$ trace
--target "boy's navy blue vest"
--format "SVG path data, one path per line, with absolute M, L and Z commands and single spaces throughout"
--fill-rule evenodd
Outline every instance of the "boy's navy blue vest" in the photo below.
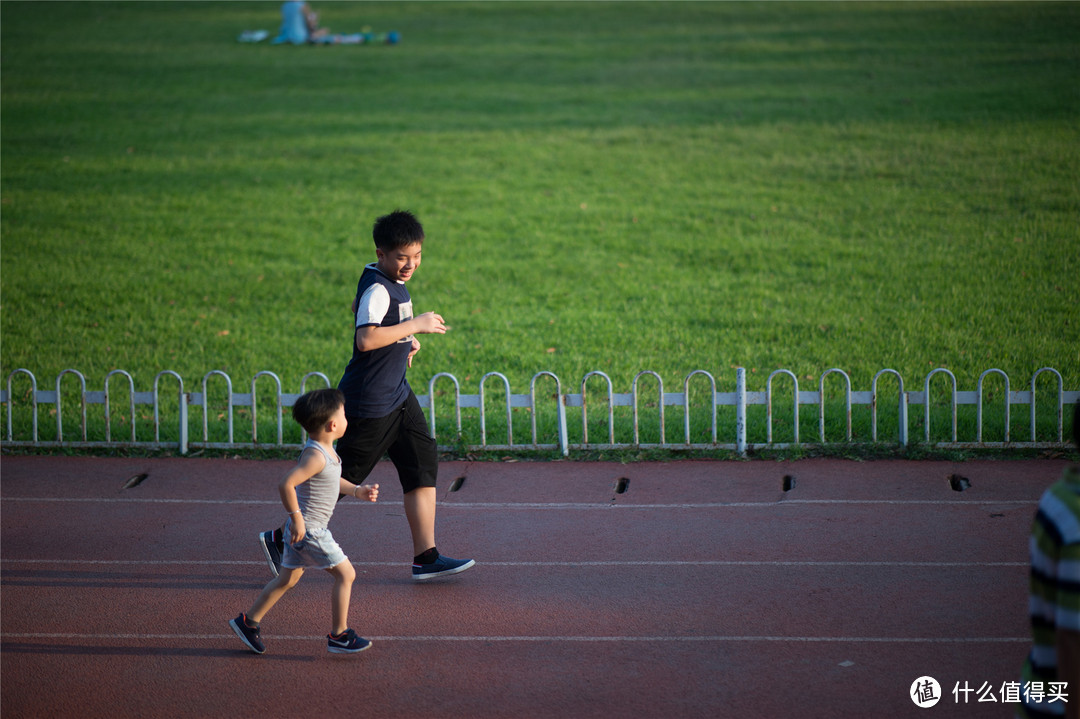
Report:
M 356 324 L 354 315 L 353 342 L 353 353 L 338 386 L 346 398 L 345 411 L 347 417 L 374 418 L 386 416 L 405 401 L 410 391 L 406 378 L 407 359 L 412 347 L 412 336 L 391 345 L 362 353 L 355 345 Z M 365 267 L 358 284 L 356 295 L 357 313 L 364 312 L 359 301 L 371 285 L 380 284 L 386 289 L 390 299 L 389 307 L 380 324 L 385 327 L 396 325 L 413 317 L 411 298 L 404 284 L 389 279 L 373 264 Z

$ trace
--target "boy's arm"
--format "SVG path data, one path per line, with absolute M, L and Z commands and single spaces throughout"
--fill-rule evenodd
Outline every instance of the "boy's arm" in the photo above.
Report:
M 433 312 L 429 312 L 392 326 L 364 325 L 356 329 L 355 339 L 357 348 L 362 352 L 366 352 L 388 346 L 415 334 L 443 334 L 449 329 L 441 316 Z
M 407 357 L 407 365 L 410 369 L 412 366 L 413 357 L 419 352 L 421 346 L 419 341 L 414 336 L 412 340 L 412 347 Z
M 361 500 L 365 499 L 374 503 L 377 499 L 379 486 L 377 483 L 371 484 L 356 485 L 343 478 L 340 480 L 339 491 L 339 495 L 348 495 Z
M 300 541 L 306 535 L 306 529 L 296 493 L 296 487 L 307 481 L 325 467 L 326 461 L 322 454 L 312 449 L 307 449 L 302 454 L 298 463 L 285 474 L 279 483 L 279 494 L 286 511 L 291 519 L 291 538 L 290 543 L 294 544 Z

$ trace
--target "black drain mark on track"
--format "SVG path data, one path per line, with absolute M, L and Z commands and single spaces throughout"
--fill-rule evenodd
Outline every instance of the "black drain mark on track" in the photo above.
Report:
M 954 474 L 947 476 L 952 490 L 958 492 L 962 492 L 971 487 L 970 480 L 962 476 Z
M 629 490 L 630 479 L 626 477 L 620 477 L 615 482 L 613 486 L 613 494 L 610 502 L 614 503 L 618 495 L 624 494 Z
M 141 473 L 133 476 L 126 481 L 122 487 L 122 489 L 130 489 L 136 487 L 149 477 L 147 473 Z
M 450 493 L 455 493 L 460 491 L 466 482 L 466 476 L 462 475 L 454 479 L 444 494 L 444 501 L 448 498 Z

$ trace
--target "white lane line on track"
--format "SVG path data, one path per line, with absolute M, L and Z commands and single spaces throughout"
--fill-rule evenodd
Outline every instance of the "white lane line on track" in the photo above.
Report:
M 561 642 L 606 643 L 663 642 L 671 643 L 778 642 L 803 643 L 956 644 L 1013 643 L 1030 643 L 1030 637 L 836 637 L 715 635 L 711 636 L 476 636 L 437 635 L 433 636 L 368 636 L 371 641 L 438 642 Z M 115 634 L 40 633 L 1 633 L 0 640 L 9 641 L 16 639 L 55 640 L 164 640 L 187 641 L 236 639 L 234 634 Z M 275 636 L 273 641 L 297 641 L 312 642 L 322 640 L 325 636 Z
M 908 567 L 934 568 L 971 568 L 1030 567 L 1027 561 L 947 562 L 919 561 L 821 561 L 799 560 L 702 560 L 688 561 L 666 560 L 595 560 L 586 561 L 481 561 L 477 566 L 502 567 L 625 567 L 629 566 L 656 567 L 708 566 L 717 567 Z M 65 559 L 28 559 L 2 558 L 0 565 L 17 564 L 43 565 L 128 566 L 251 566 L 266 567 L 266 561 L 242 560 L 103 560 Z M 364 567 L 404 567 L 404 562 L 352 561 L 353 566 Z
M 711 509 L 734 508 L 773 508 L 786 505 L 915 505 L 972 506 L 1037 505 L 1038 499 L 966 500 L 899 500 L 877 499 L 785 499 L 771 502 L 664 503 L 642 504 L 614 503 L 610 502 L 578 503 L 502 502 L 496 503 L 440 502 L 439 507 L 449 509 L 504 510 L 525 509 L 582 510 L 605 509 Z M 72 503 L 118 503 L 221 505 L 255 505 L 280 506 L 280 501 L 272 500 L 224 499 L 118 498 L 0 497 L 0 504 L 9 502 Z M 351 502 L 343 507 L 354 506 Z

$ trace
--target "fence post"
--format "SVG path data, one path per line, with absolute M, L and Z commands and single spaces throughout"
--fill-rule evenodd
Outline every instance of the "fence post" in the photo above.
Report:
M 178 412 L 180 425 L 179 429 L 178 450 L 181 454 L 187 454 L 187 405 L 189 398 L 188 394 L 184 392 L 183 378 L 177 373 L 171 370 L 165 370 L 158 373 L 155 377 L 153 385 L 153 393 L 154 401 L 153 410 L 155 431 L 154 436 L 155 442 L 160 442 L 159 379 L 163 376 L 169 375 L 176 378 L 179 384 L 178 405 Z
M 506 398 L 506 413 L 508 446 L 513 446 L 511 391 L 509 380 L 502 373 L 496 372 L 488 372 L 481 378 L 479 386 L 479 398 L 480 406 L 479 411 L 481 438 L 481 447 L 485 448 L 487 444 L 486 436 L 485 394 L 484 389 L 485 381 L 490 377 L 497 377 L 503 381 Z
M 745 368 L 739 366 L 736 370 L 736 446 L 739 456 L 746 456 L 746 434 L 747 430 L 746 425 L 746 373 Z
M 882 369 L 874 375 L 871 387 L 871 441 L 878 442 L 877 428 L 878 391 L 877 387 L 879 378 L 884 374 L 892 374 L 898 379 L 898 441 L 901 446 L 907 446 L 908 442 L 907 419 L 907 395 L 904 390 L 903 378 L 897 370 L 887 369 Z
M 559 447 L 563 456 L 569 456 L 569 449 L 567 428 L 566 411 L 563 394 L 561 390 L 561 382 L 557 375 L 549 371 L 542 371 L 534 375 L 530 383 L 531 429 L 531 437 L 533 445 L 538 445 L 536 414 L 537 410 L 536 393 L 535 389 L 537 378 L 544 376 L 548 376 L 554 379 L 556 384 L 556 405 Z
M 431 438 L 436 439 L 435 386 L 437 380 L 444 377 L 451 379 L 454 385 L 455 396 L 454 401 L 456 421 L 457 440 L 462 441 L 462 424 L 460 398 L 460 386 L 458 380 L 453 374 L 441 372 L 434 375 L 429 381 L 429 409 L 430 415 L 429 419 Z
M 909 443 L 908 408 L 909 410 L 908 394 L 901 390 L 899 394 L 898 420 L 899 440 L 901 446 L 907 447 Z
M 800 442 L 799 427 L 799 392 L 798 379 L 794 373 L 786 369 L 777 369 L 771 373 L 767 379 L 766 391 L 767 428 L 766 441 L 770 446 L 773 442 L 773 434 L 772 430 L 773 422 L 772 389 L 771 385 L 774 377 L 778 374 L 785 374 L 793 380 L 793 444 L 797 446 Z
M 924 407 L 925 441 L 928 446 L 931 442 L 930 423 L 931 416 L 930 383 L 934 374 L 943 373 L 950 379 L 952 391 L 951 398 L 951 443 L 957 443 L 957 381 L 952 372 L 945 368 L 938 368 L 931 371 L 924 380 Z
M 1005 422 L 1004 435 L 1004 443 L 1008 445 L 1010 438 L 1010 384 L 1008 376 L 1003 370 L 997 369 L 988 369 L 979 376 L 977 384 L 977 416 L 976 441 L 981 444 L 983 440 L 983 429 L 982 425 L 983 413 L 983 386 L 984 378 L 989 374 L 1000 374 L 1004 379 L 1004 418 Z
M 128 380 L 129 392 L 129 411 L 131 415 L 131 442 L 133 445 L 136 441 L 135 407 L 134 396 L 135 392 L 133 379 L 129 373 L 124 370 L 117 369 L 111 371 L 106 375 L 104 383 L 104 405 L 106 442 L 111 442 L 111 425 L 110 408 L 109 379 L 113 376 L 118 374 L 124 377 Z
M 233 430 L 233 397 L 231 377 L 223 371 L 219 370 L 213 370 L 204 375 L 202 382 L 203 404 L 203 439 L 204 443 L 209 444 L 208 418 L 209 407 L 208 380 L 211 376 L 218 375 L 224 377 L 226 382 L 227 402 L 227 436 L 228 444 L 233 444 L 234 433 Z
M 608 392 L 608 443 L 614 446 L 614 397 L 613 384 L 610 378 L 604 372 L 597 370 L 588 372 L 583 378 L 581 385 L 582 409 L 582 443 L 584 447 L 588 445 L 587 395 L 586 393 L 587 383 L 590 377 L 595 376 L 600 376 L 606 381 Z
M 280 447 L 283 441 L 282 392 L 282 385 L 280 380 L 276 374 L 270 371 L 260 371 L 254 375 L 251 384 L 251 394 L 252 402 L 251 406 L 252 422 L 252 444 L 257 446 L 257 414 L 256 383 L 259 378 L 263 376 L 269 376 L 275 381 L 277 390 L 276 397 L 276 417 L 277 443 Z
M 56 382 L 56 415 L 57 441 L 63 443 L 61 381 L 64 375 L 69 374 L 75 375 L 78 379 L 80 383 L 81 429 L 81 441 L 86 442 L 88 438 L 87 427 L 87 420 L 86 383 L 85 378 L 79 371 L 72 369 L 65 369 L 58 374 Z
M 1063 441 L 1063 411 L 1062 407 L 1063 403 L 1063 379 L 1061 375 L 1056 369 L 1050 368 L 1041 368 L 1034 373 L 1031 380 L 1031 397 L 1030 408 L 1031 430 L 1031 442 L 1036 443 L 1036 426 L 1037 422 L 1036 409 L 1036 381 L 1039 375 L 1044 372 L 1051 372 L 1057 377 L 1058 393 L 1056 404 L 1057 422 L 1057 440 L 1059 443 Z
M 8 399 L 7 416 L 7 437 L 8 441 L 13 441 L 13 427 L 12 418 L 14 399 L 12 384 L 13 377 L 17 374 L 25 374 L 29 376 L 31 384 L 32 422 L 32 441 L 35 445 L 38 441 L 38 413 L 37 390 L 37 379 L 29 369 L 19 368 L 9 374 L 7 380 L 7 395 Z
M 655 372 L 648 370 L 638 373 L 635 377 L 632 385 L 633 407 L 633 434 L 635 446 L 640 446 L 639 420 L 638 409 L 638 381 L 641 376 L 646 374 L 654 376 L 658 380 L 659 402 L 659 445 L 663 446 L 665 442 L 664 395 L 663 384 L 662 378 Z
M 562 456 L 569 457 L 569 446 L 565 398 L 560 391 L 557 402 L 559 440 Z
M 684 384 L 684 437 L 686 446 L 691 446 L 690 412 L 690 381 L 693 376 L 700 374 L 708 378 L 710 385 L 711 429 L 711 440 L 713 444 L 717 444 L 717 416 L 716 383 L 712 375 L 704 370 L 694 370 L 685 377 Z
M 828 370 L 821 375 L 819 382 L 819 435 L 821 443 L 825 445 L 825 378 L 832 373 L 838 373 L 844 378 L 846 385 L 846 441 L 850 443 L 852 439 L 851 408 L 851 382 L 847 373 L 840 369 L 834 368 Z
M 188 422 L 188 408 L 190 400 L 190 393 L 186 393 L 181 390 L 180 397 L 179 412 L 180 432 L 178 449 L 181 454 L 188 454 L 189 433 Z

